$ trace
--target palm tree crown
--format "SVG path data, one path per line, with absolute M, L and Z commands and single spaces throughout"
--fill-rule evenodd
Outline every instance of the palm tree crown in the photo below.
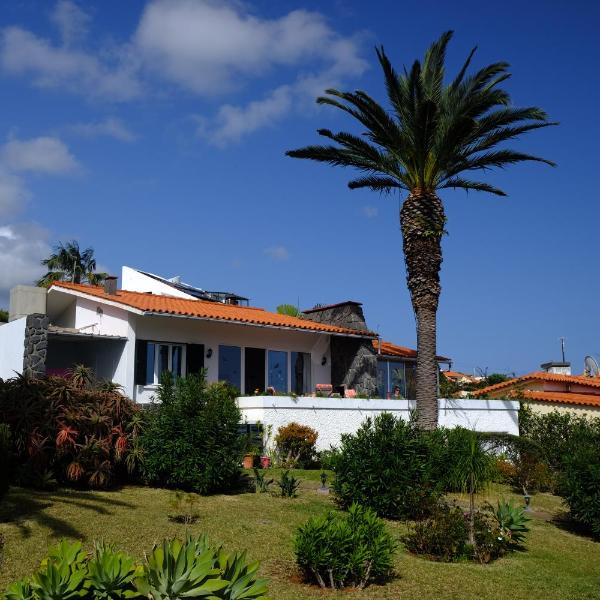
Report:
M 337 165 L 354 167 L 367 174 L 349 182 L 350 189 L 366 187 L 380 192 L 398 188 L 410 191 L 432 192 L 445 188 L 460 188 L 506 195 L 502 190 L 487 183 L 474 180 L 462 174 L 525 161 L 538 161 L 553 165 L 552 161 L 508 149 L 495 149 L 499 144 L 532 130 L 554 125 L 538 107 L 512 108 L 509 94 L 499 86 L 509 77 L 508 63 L 498 62 L 482 68 L 473 75 L 466 75 L 476 49 L 472 50 L 455 78 L 449 84 L 444 82 L 444 68 L 446 48 L 454 32 L 448 31 L 428 49 L 422 63 L 417 59 L 410 70 L 400 74 L 395 71 L 382 47 L 376 50 L 383 72 L 391 111 L 387 111 L 363 91 L 343 92 L 333 89 L 326 90 L 327 96 L 317 98 L 318 103 L 334 106 L 350 114 L 366 128 L 363 138 L 345 132 L 333 133 L 327 129 L 317 130 L 320 135 L 334 141 L 337 145 L 316 145 L 286 152 L 288 156 L 315 160 Z
M 92 285 L 96 285 L 102 282 L 108 274 L 96 272 L 96 261 L 94 257 L 94 251 L 91 247 L 81 251 L 78 242 L 73 240 L 65 243 L 59 243 L 54 249 L 53 253 L 47 258 L 41 261 L 41 264 L 47 267 L 48 271 L 36 284 L 43 287 L 51 285 L 54 281 L 70 281 L 74 283 L 79 283 L 86 282 Z
M 361 137 L 347 132 L 333 133 L 327 128 L 317 131 L 335 144 L 315 145 L 287 152 L 288 156 L 356 168 L 362 175 L 348 183 L 350 189 L 366 187 L 383 193 L 397 189 L 409 191 L 400 211 L 400 217 L 407 281 L 417 325 L 417 411 L 419 425 L 425 428 L 436 428 L 438 418 L 436 340 L 436 317 L 441 289 L 439 276 L 442 260 L 441 239 L 445 231 L 446 218 L 443 204 L 437 194 L 438 189 L 460 188 L 505 195 L 502 190 L 488 183 L 473 179 L 470 173 L 526 161 L 538 161 L 553 165 L 552 161 L 498 146 L 529 131 L 553 125 L 543 111 L 536 107 L 516 108 L 511 106 L 510 95 L 499 86 L 509 77 L 507 62 L 496 62 L 472 74 L 467 74 L 476 49 L 471 51 L 459 72 L 450 82 L 446 82 L 444 68 L 446 48 L 452 36 L 451 30 L 432 44 L 422 61 L 416 60 L 411 68 L 400 74 L 395 71 L 382 48 L 376 50 L 384 76 L 390 111 L 384 108 L 363 91 L 346 92 L 330 89 L 317 102 L 335 107 L 351 115 L 366 129 Z

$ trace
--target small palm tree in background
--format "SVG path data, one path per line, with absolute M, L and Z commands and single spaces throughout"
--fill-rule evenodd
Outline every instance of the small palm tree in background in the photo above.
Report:
M 91 247 L 81 251 L 77 241 L 71 241 L 64 243 L 59 243 L 54 249 L 53 253 L 47 258 L 41 261 L 41 264 L 47 267 L 48 271 L 36 284 L 41 287 L 49 287 L 53 282 L 60 281 L 69 281 L 75 283 L 88 283 L 92 285 L 98 285 L 107 277 L 107 273 L 96 272 L 96 261 L 94 255 L 94 251 Z
M 538 161 L 553 165 L 549 160 L 497 146 L 526 132 L 551 125 L 545 112 L 536 107 L 512 108 L 509 94 L 499 86 L 509 77 L 507 62 L 500 62 L 489 65 L 471 75 L 467 74 L 475 49 L 471 51 L 460 71 L 448 84 L 444 80 L 445 49 L 452 36 L 451 30 L 443 34 L 426 52 L 423 62 L 415 61 L 411 69 L 400 74 L 395 71 L 382 47 L 376 51 L 384 75 L 390 110 L 384 108 L 363 91 L 346 92 L 330 89 L 316 102 L 336 107 L 356 119 L 363 128 L 363 137 L 344 132 L 334 133 L 325 128 L 317 132 L 335 144 L 313 145 L 287 152 L 287 156 L 324 162 L 337 166 L 352 167 L 363 173 L 348 183 L 350 189 L 367 188 L 379 192 L 390 192 L 397 189 L 409 192 L 399 211 L 408 286 L 417 324 L 417 409 L 419 426 L 428 429 L 436 428 L 438 419 L 437 395 L 436 318 L 441 287 L 439 276 L 442 260 L 441 238 L 445 232 L 446 219 L 444 206 L 437 192 L 442 189 L 456 188 L 506 195 L 502 190 L 488 183 L 470 179 L 470 173 L 527 161 Z

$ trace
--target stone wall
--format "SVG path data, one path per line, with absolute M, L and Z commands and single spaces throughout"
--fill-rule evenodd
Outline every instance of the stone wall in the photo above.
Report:
M 331 382 L 334 387 L 344 385 L 350 389 L 354 389 L 360 395 L 374 396 L 377 392 L 377 356 L 370 337 L 353 337 L 331 336 Z M 362 332 L 368 333 L 368 329 L 361 304 L 356 302 L 349 301 L 342 303 L 316 308 L 304 312 L 305 318 L 315 321 Z
M 48 332 L 49 318 L 43 314 L 36 313 L 26 316 L 26 322 L 24 344 L 23 367 L 23 374 L 29 377 L 40 377 L 45 375 L 46 371 L 46 361 L 48 342 Z
M 372 397 L 377 394 L 377 357 L 370 339 L 331 336 L 331 382 L 334 387 L 344 385 L 348 388 L 356 390 L 358 394 Z

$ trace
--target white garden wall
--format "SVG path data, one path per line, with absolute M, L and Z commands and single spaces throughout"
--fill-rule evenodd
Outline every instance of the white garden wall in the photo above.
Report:
M 317 446 L 319 450 L 339 445 L 342 433 L 354 433 L 368 416 L 372 417 L 384 412 L 389 412 L 400 418 L 409 419 L 410 411 L 415 409 L 415 400 L 349 399 L 306 397 L 293 398 L 282 396 L 254 396 L 238 398 L 238 404 L 241 410 L 243 419 L 249 423 L 261 422 L 265 427 L 272 426 L 273 437 L 279 427 L 294 421 L 309 426 L 319 432 Z M 518 434 L 519 401 L 501 400 L 439 399 L 439 425 L 447 427 L 461 426 L 478 431 Z
M 22 317 L 0 326 L 0 378 L 7 379 L 14 377 L 18 373 L 22 373 L 23 369 L 24 346 L 26 323 L 26 317 Z

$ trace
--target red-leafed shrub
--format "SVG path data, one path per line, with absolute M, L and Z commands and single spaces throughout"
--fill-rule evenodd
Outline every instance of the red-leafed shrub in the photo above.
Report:
M 23 485 L 43 486 L 55 481 L 96 488 L 106 488 L 132 474 L 136 470 L 140 455 L 138 438 L 142 425 L 142 416 L 138 407 L 113 386 L 109 388 L 104 384 L 96 385 L 92 373 L 80 367 L 69 378 L 49 377 L 32 379 L 21 376 L 4 381 L 0 379 L 0 422 L 8 424 L 12 434 L 12 446 L 16 480 Z

